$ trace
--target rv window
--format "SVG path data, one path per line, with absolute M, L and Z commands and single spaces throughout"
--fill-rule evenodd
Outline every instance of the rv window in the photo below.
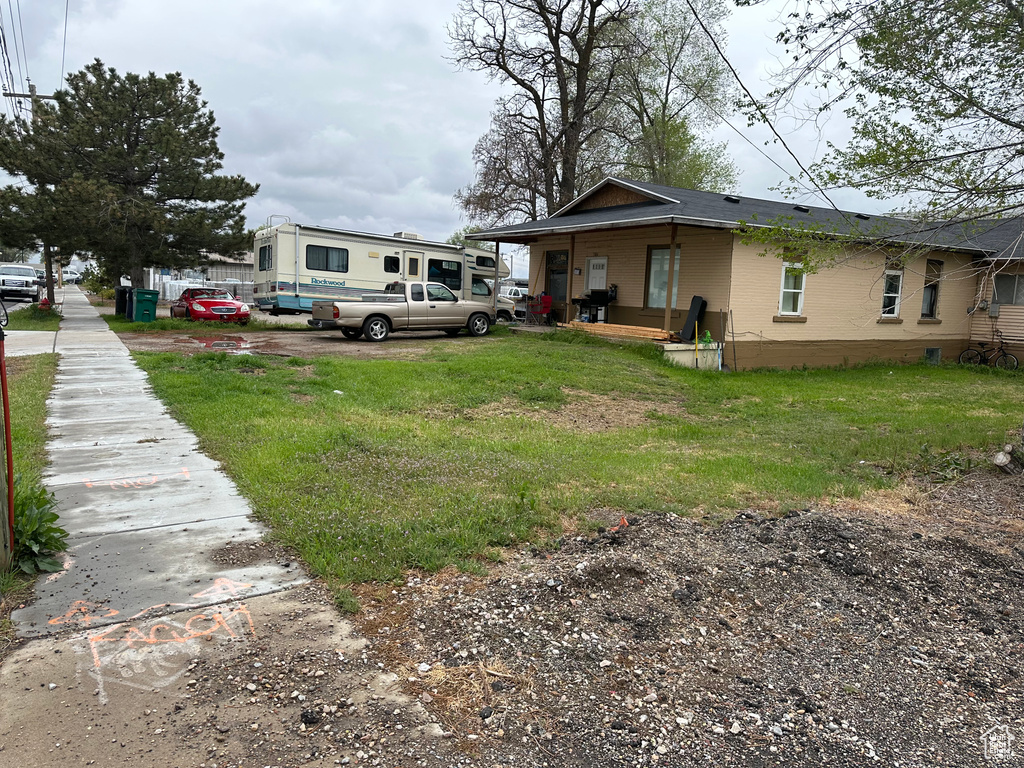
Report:
M 495 262 L 494 258 L 486 256 L 476 256 L 476 263 L 478 267 L 489 268 L 495 268 Z
M 348 269 L 349 254 L 347 249 L 335 248 L 313 245 L 307 245 L 306 252 L 306 268 L 312 270 L 326 271 L 346 273 Z
M 428 259 L 427 280 L 436 281 L 442 283 L 453 290 L 460 291 L 462 287 L 461 263 L 455 261 L 436 259 Z
M 264 245 L 259 248 L 259 270 L 264 271 L 268 270 L 272 268 L 272 245 Z
M 474 276 L 472 279 L 472 284 L 471 291 L 473 296 L 491 296 L 491 292 L 490 288 L 484 279 L 480 277 Z
M 400 260 L 398 256 L 384 256 L 384 271 L 387 273 L 400 273 Z
M 417 284 L 410 285 L 410 288 L 411 299 L 414 301 L 424 301 L 424 290 L 422 285 Z

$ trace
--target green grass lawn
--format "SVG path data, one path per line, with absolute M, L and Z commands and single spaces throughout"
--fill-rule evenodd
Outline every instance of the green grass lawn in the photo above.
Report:
M 60 316 L 57 312 L 50 310 L 41 310 L 38 304 L 32 304 L 18 309 L 8 308 L 8 323 L 4 330 L 54 331 L 59 330 Z
M 6 359 L 11 405 L 11 423 L 15 473 L 38 478 L 47 464 L 45 448 L 47 434 L 45 425 L 46 413 L 46 401 L 53 386 L 57 363 L 57 354 L 44 354 L 24 357 L 14 357 Z
M 408 567 L 471 566 L 500 546 L 559 534 L 564 520 L 578 519 L 594 508 L 719 513 L 751 504 L 789 506 L 824 497 L 853 495 L 892 483 L 894 474 L 916 466 L 925 454 L 991 449 L 1021 424 L 1024 375 L 980 368 L 874 365 L 844 370 L 771 371 L 720 374 L 669 367 L 653 346 L 620 346 L 563 333 L 552 336 L 514 335 L 473 342 L 433 342 L 431 354 L 419 360 L 293 359 L 213 353 L 185 357 L 170 353 L 137 353 L 158 394 L 199 435 L 203 449 L 222 463 L 278 539 L 295 547 L 317 572 L 336 582 L 393 579 Z M 602 428 L 599 416 L 624 413 L 638 415 L 632 426 Z

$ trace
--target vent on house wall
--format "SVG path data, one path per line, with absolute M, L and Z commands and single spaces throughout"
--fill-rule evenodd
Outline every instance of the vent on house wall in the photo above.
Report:
M 802 205 L 796 205 L 792 207 L 796 210 L 803 213 L 807 213 L 810 211 L 809 207 Z
M 726 195 L 723 199 L 727 202 L 737 204 L 740 202 L 740 198 L 735 196 L 730 195 Z

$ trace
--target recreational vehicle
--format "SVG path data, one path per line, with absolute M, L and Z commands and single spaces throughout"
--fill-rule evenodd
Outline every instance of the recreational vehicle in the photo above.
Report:
M 258 229 L 254 239 L 255 268 L 254 301 L 261 310 L 272 314 L 310 312 L 314 300 L 358 300 L 363 293 L 380 290 L 396 280 L 417 280 L 443 283 L 462 299 L 494 304 L 492 287 L 510 275 L 509 267 L 487 250 L 426 241 L 416 234 L 401 232 L 388 236 L 288 223 Z M 496 315 L 503 320 L 514 319 L 514 304 L 499 296 Z

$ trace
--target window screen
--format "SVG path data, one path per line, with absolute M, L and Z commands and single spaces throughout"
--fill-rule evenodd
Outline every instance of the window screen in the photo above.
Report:
M 307 245 L 306 252 L 306 268 L 312 270 L 346 273 L 348 270 L 349 254 L 347 249 L 312 245 Z
M 384 271 L 387 273 L 400 273 L 400 258 L 397 256 L 384 256 Z

